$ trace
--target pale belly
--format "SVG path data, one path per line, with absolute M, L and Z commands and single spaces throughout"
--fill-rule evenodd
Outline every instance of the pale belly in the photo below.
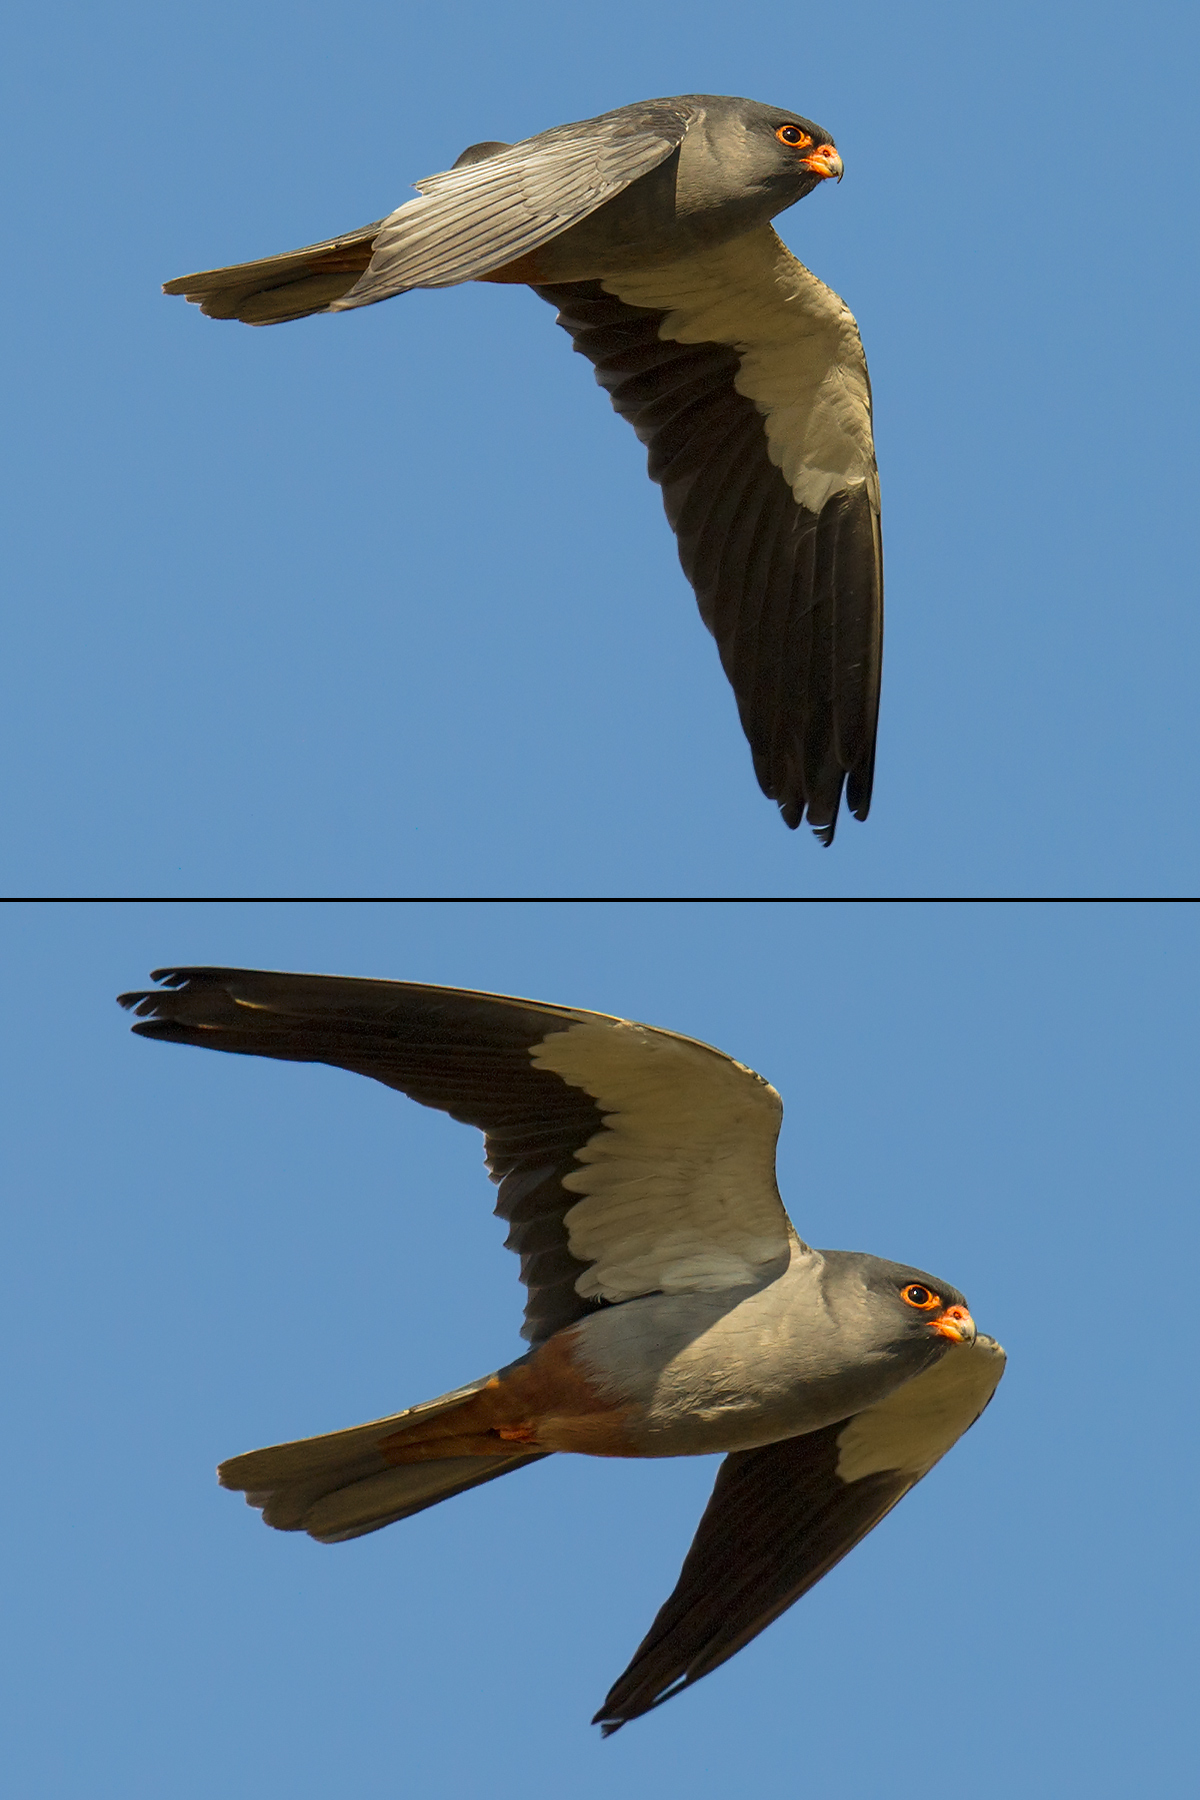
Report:
M 620 1413 L 620 1448 L 592 1448 L 581 1439 L 596 1432 L 593 1420 L 577 1439 L 570 1419 L 544 1419 L 538 1439 L 548 1447 L 637 1456 L 670 1456 L 746 1449 L 815 1430 L 880 1401 L 942 1353 L 936 1342 L 872 1350 L 855 1329 L 854 1317 L 836 1317 L 821 1305 L 814 1268 L 801 1266 L 759 1290 L 650 1297 L 596 1314 L 570 1330 L 573 1366 L 601 1392 L 611 1395 Z

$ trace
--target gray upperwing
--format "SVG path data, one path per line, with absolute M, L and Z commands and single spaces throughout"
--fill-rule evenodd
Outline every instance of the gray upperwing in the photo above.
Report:
M 451 285 L 478 277 L 538 248 L 599 208 L 675 152 L 697 108 L 691 104 L 663 100 L 620 109 L 591 120 L 557 127 L 515 145 L 488 143 L 471 146 L 451 169 L 418 181 L 419 196 L 385 218 L 352 232 L 280 255 L 185 276 L 164 284 L 164 293 L 185 296 L 209 316 L 262 325 L 374 303 L 414 287 Z
M 330 310 L 343 310 L 379 301 L 412 288 L 452 285 L 484 276 L 535 250 L 571 228 L 670 157 L 681 142 L 696 109 L 693 105 L 671 101 L 654 101 L 548 131 L 513 145 L 497 149 L 416 183 L 421 197 L 402 206 L 382 223 L 368 271 Z

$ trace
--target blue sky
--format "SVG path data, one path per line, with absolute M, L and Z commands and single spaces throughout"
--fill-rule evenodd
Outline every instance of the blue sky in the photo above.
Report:
M 1183 894 L 1196 889 L 1194 12 L 1166 4 L 957 4 L 492 6 L 47 4 L 13 18 L 4 70 L 7 391 L 0 891 L 123 894 Z M 5 1744 L 21 1800 L 395 1793 L 454 1799 L 794 1791 L 904 1800 L 950 1781 L 980 1800 L 1193 1791 L 1194 1381 L 1195 917 L 1171 908 L 149 905 L 10 909 L 5 915 L 8 1246 Z M 615 1011 L 699 1035 L 758 1067 L 785 1095 L 780 1184 L 808 1238 L 926 1265 L 961 1287 L 1013 1360 L 988 1418 L 849 1561 L 724 1671 L 605 1746 L 586 1723 L 672 1583 L 713 1476 L 707 1462 L 638 1467 L 561 1458 L 336 1551 L 269 1532 L 212 1478 L 219 1456 L 388 1411 L 475 1376 L 518 1350 L 519 1293 L 472 1134 L 361 1080 L 137 1043 L 111 998 L 170 960 L 233 962 L 478 985 Z M 692 90 L 742 93 L 796 107 L 834 132 L 848 173 L 780 220 L 787 241 L 858 313 L 873 374 L 885 504 L 889 618 L 876 809 L 825 854 L 764 801 L 638 447 L 540 302 L 525 292 L 473 286 L 265 332 L 214 324 L 157 291 L 164 277 L 307 242 L 383 214 L 473 139 L 512 138 L 646 96 Z
M 723 1800 L 730 1792 L 920 1797 L 949 1788 L 986 1800 L 1191 1794 L 1194 1780 L 1196 930 L 1192 913 L 1176 908 L 193 906 L 12 908 L 6 916 L 4 1190 L 15 1197 L 6 1231 L 4 1433 L 5 1789 L 24 1800 L 379 1795 Z M 285 1437 L 344 1426 L 443 1391 L 519 1351 L 520 1293 L 472 1132 L 346 1073 L 206 1054 L 133 1040 L 112 996 L 171 960 L 229 962 L 470 984 L 607 1009 L 701 1036 L 759 1068 L 785 1096 L 780 1188 L 809 1241 L 913 1261 L 958 1285 L 1010 1354 L 1009 1372 L 986 1418 L 876 1533 L 783 1620 L 697 1689 L 603 1745 L 587 1721 L 668 1591 L 713 1477 L 710 1461 L 636 1465 L 559 1457 L 358 1543 L 330 1549 L 267 1530 L 211 1473 L 218 1458 Z
M 543 4 L 74 4 L 50 0 L 11 19 L 5 75 L 6 238 L 17 257 L 3 297 L 11 428 L 3 477 L 11 612 L 5 628 L 3 890 L 70 893 L 1137 894 L 1196 889 L 1194 439 L 1194 9 L 1033 0 L 812 7 L 612 0 L 602 10 Z M 757 789 L 713 646 L 700 625 L 640 450 L 540 301 L 525 291 L 472 286 L 267 331 L 212 323 L 157 290 L 164 277 L 304 243 L 383 214 L 473 139 L 517 137 L 649 95 L 713 89 L 782 102 L 817 118 L 837 136 L 848 174 L 782 217 L 785 238 L 858 313 L 874 379 L 885 506 L 889 618 L 876 810 L 828 853 L 785 831 Z

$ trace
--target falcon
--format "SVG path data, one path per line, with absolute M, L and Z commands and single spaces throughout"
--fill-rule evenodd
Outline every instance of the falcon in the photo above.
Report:
M 263 325 L 369 305 L 416 288 L 480 281 L 525 284 L 558 309 L 558 320 L 645 446 L 688 579 L 732 687 L 760 786 L 793 829 L 805 818 L 823 844 L 831 843 L 843 792 L 855 818 L 868 816 L 874 768 L 882 643 L 882 555 L 869 381 L 858 328 L 845 304 L 787 250 L 769 220 L 844 169 L 828 131 L 787 109 L 727 96 L 689 95 L 641 102 L 511 144 L 491 140 L 467 148 L 451 169 L 415 183 L 419 197 L 367 226 L 289 253 L 171 280 L 163 290 L 195 302 L 210 317 Z
M 774 1153 L 783 1110 L 778 1092 L 750 1069 L 695 1039 L 595 1012 L 484 993 L 396 982 L 218 968 L 167 968 L 151 975 L 162 987 L 120 996 L 143 1037 L 358 1071 L 484 1131 L 488 1166 L 526 1291 L 523 1356 L 461 1388 L 361 1426 L 238 1455 L 219 1467 L 221 1485 L 242 1492 L 269 1525 L 334 1544 L 369 1533 L 554 1453 L 636 1458 L 726 1453 L 676 1586 L 594 1718 L 607 1735 L 712 1672 L 803 1595 L 870 1531 L 979 1418 L 1003 1373 L 1004 1351 L 976 1328 L 961 1292 L 927 1272 L 866 1254 L 809 1248 L 796 1234 L 775 1187 Z

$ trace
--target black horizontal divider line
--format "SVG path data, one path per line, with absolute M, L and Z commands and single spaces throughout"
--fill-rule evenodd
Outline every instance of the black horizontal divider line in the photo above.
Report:
M 0 895 L 0 904 L 93 905 L 157 904 L 270 905 L 312 904 L 333 905 L 678 905 L 936 905 L 959 906 L 986 905 L 1034 906 L 1041 905 L 1197 905 L 1200 895 L 973 895 L 822 895 L 818 896 L 756 895 L 547 895 L 543 894 L 511 895 L 366 894 L 352 895 L 127 894 L 65 895 Z

